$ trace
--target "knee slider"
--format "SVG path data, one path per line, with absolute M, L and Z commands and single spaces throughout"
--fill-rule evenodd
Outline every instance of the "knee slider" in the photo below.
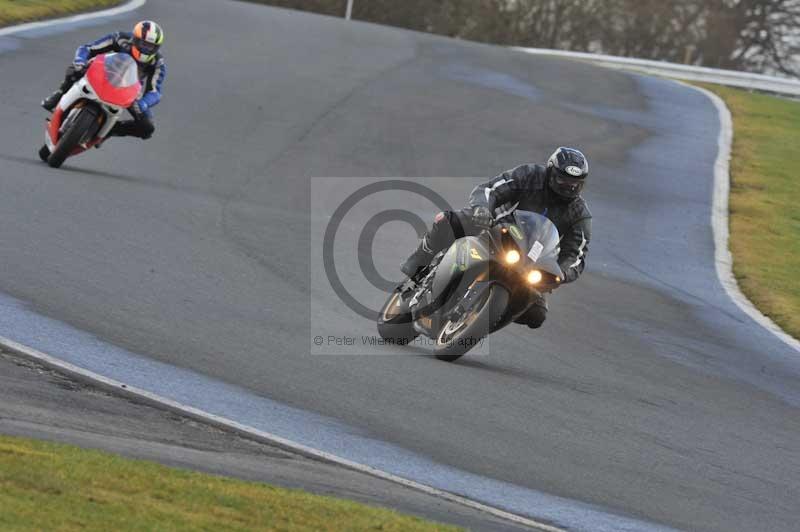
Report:
M 524 322 L 528 327 L 533 329 L 541 327 L 545 320 L 546 319 L 547 309 L 538 305 L 534 305 L 528 309 L 525 313 L 524 318 Z
M 154 126 L 151 122 L 147 121 L 141 125 L 142 137 L 143 139 L 147 139 L 151 138 L 155 130 Z
M 454 215 L 452 211 L 442 211 L 435 216 L 430 235 L 436 242 L 449 243 L 452 239 L 456 238 L 453 222 Z
M 448 222 L 448 224 L 451 218 L 452 214 L 452 212 L 450 211 L 442 211 L 437 214 L 434 219 L 434 224 L 439 224 L 443 222 Z

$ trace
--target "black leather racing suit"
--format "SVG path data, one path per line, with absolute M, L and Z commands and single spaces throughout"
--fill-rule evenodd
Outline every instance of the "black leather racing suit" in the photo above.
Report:
M 473 189 L 469 201 L 470 208 L 459 211 L 448 211 L 437 215 L 432 228 L 423 238 L 419 247 L 402 268 L 406 271 L 430 261 L 435 254 L 451 245 L 455 240 L 464 236 L 477 234 L 480 230 L 472 224 L 472 207 L 485 206 L 494 212 L 497 218 L 518 209 L 539 213 L 552 221 L 561 234 L 559 264 L 564 274 L 564 283 L 574 282 L 583 273 L 591 237 L 591 214 L 584 199 L 580 196 L 573 199 L 565 199 L 551 191 L 547 183 L 547 171 L 545 166 L 536 164 L 525 164 L 507 171 Z M 540 327 L 546 318 L 547 302 L 543 295 L 533 301 L 527 312 L 517 321 L 533 328 Z

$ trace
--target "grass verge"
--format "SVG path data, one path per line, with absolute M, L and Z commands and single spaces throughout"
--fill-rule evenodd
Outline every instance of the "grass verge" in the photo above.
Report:
M 721 86 L 704 84 L 703 86 L 719 95 L 731 110 L 734 128 L 731 167 L 730 216 L 730 248 L 733 255 L 733 271 L 743 293 L 766 315 L 792 336 L 800 339 L 800 283 L 797 278 L 800 267 L 800 180 L 797 175 L 800 164 L 800 102 Z
M 0 0 L 0 27 L 20 23 L 49 18 L 108 7 L 120 4 L 124 0 Z
M 70 446 L 14 437 L 0 436 L 0 530 L 267 530 L 300 531 L 324 530 L 441 531 L 458 529 L 428 522 L 392 511 L 334 498 L 171 468 L 150 462 L 126 459 L 107 453 Z

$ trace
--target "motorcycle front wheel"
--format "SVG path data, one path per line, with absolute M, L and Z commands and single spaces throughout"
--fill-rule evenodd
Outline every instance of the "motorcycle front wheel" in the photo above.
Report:
M 412 315 L 407 303 L 402 299 L 400 290 L 395 290 L 390 296 L 380 311 L 377 322 L 377 326 L 379 334 L 383 339 L 401 345 L 406 345 L 415 339 L 420 334 L 413 328 L 413 322 Z
M 504 314 L 509 300 L 509 292 L 502 286 L 494 284 L 477 300 L 463 314 L 458 320 L 454 321 L 449 320 L 444 323 L 436 339 L 434 353 L 437 359 L 449 362 L 453 362 L 465 354 L 487 336 Z
M 78 114 L 61 137 L 52 152 L 47 159 L 47 162 L 50 167 L 59 168 L 69 156 L 96 119 L 97 115 L 93 110 L 88 107 L 83 107 Z

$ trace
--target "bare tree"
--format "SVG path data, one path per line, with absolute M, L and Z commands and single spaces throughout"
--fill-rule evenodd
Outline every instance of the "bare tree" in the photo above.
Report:
M 797 55 L 800 51 L 800 0 L 716 0 L 717 6 L 708 13 L 708 26 L 703 51 L 709 54 L 702 59 L 705 64 L 714 64 L 726 68 L 765 70 L 774 70 L 787 75 L 800 75 Z M 726 22 L 731 23 L 734 29 L 721 27 Z
M 788 75 L 799 75 L 800 66 L 800 0 L 402 0 L 357 0 L 352 18 L 472 40 L 507 45 L 553 48 L 604 53 L 734 69 L 779 72 Z M 340 16 L 344 13 L 345 0 L 254 0 L 270 4 L 303 9 Z

